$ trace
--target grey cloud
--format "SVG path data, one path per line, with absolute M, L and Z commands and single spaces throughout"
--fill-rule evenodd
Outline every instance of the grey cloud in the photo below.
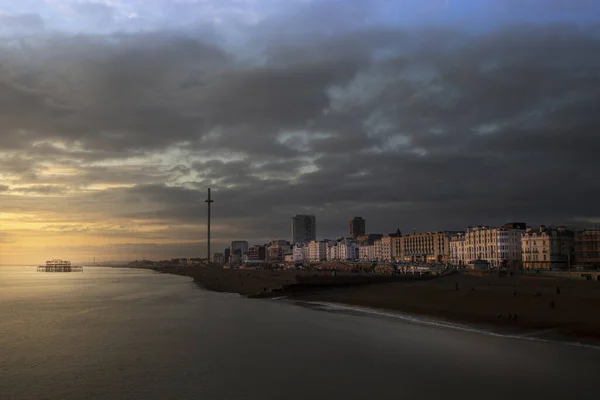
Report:
M 263 242 L 270 238 L 289 238 L 289 218 L 298 212 L 316 213 L 319 237 L 338 237 L 344 233 L 346 219 L 356 214 L 367 217 L 369 231 L 460 229 L 472 224 L 525 220 L 531 223 L 575 223 L 581 218 L 599 218 L 595 200 L 600 194 L 594 149 L 600 148 L 598 105 L 600 91 L 600 42 L 596 31 L 554 23 L 546 26 L 517 26 L 479 34 L 456 30 L 425 29 L 418 31 L 375 30 L 326 34 L 269 44 L 264 63 L 245 62 L 211 44 L 174 34 L 116 35 L 109 38 L 58 38 L 16 51 L 4 49 L 0 101 L 4 115 L 0 123 L 0 147 L 6 152 L 21 152 L 0 165 L 0 173 L 11 170 L 25 176 L 18 184 L 56 185 L 82 189 L 57 205 L 0 195 L 4 209 L 67 210 L 84 218 L 109 218 L 123 221 L 123 237 L 136 234 L 131 221 L 153 221 L 166 227 L 149 240 L 171 237 L 196 249 L 201 244 L 206 213 L 204 199 L 206 187 L 214 188 L 215 237 L 222 244 L 235 237 Z M 79 170 L 77 177 L 35 177 L 39 161 L 50 154 L 59 164 Z M 89 192 L 82 188 L 93 183 L 135 185 Z M 37 61 L 25 70 L 19 70 L 28 56 Z M 119 238 L 118 229 L 105 232 Z M 59 73 L 67 65 L 68 77 Z
M 0 37 L 4 34 L 14 35 L 19 34 L 33 34 L 38 33 L 44 30 L 45 26 L 44 20 L 38 14 L 19 14 L 13 15 L 0 13 Z
M 63 186 L 53 185 L 32 185 L 34 186 L 20 187 L 16 186 L 11 188 L 11 191 L 24 193 L 39 194 L 51 195 L 56 194 L 62 194 L 65 192 L 65 188 Z
M 100 27 L 106 28 L 106 24 L 111 25 L 115 22 L 116 10 L 108 5 L 103 3 L 83 2 L 76 2 L 72 3 L 67 3 L 66 5 L 71 14 L 75 15 L 78 17 L 86 19 L 88 23 L 92 21 Z
M 0 49 L 6 68 L 0 72 L 4 88 L 0 103 L 9 116 L 0 123 L 0 128 L 10 133 L 0 139 L 0 146 L 13 146 L 25 145 L 36 139 L 55 139 L 81 142 L 87 148 L 97 150 L 126 150 L 162 147 L 175 139 L 186 140 L 202 135 L 202 121 L 187 97 L 176 89 L 180 82 L 192 76 L 205 74 L 227 61 L 227 56 L 219 50 L 194 39 L 170 35 L 149 34 L 145 35 L 114 35 L 106 39 L 61 37 L 27 43 L 17 51 L 11 48 Z M 41 84 L 17 85 L 18 70 L 40 75 Z M 20 138 L 14 132 L 26 132 Z

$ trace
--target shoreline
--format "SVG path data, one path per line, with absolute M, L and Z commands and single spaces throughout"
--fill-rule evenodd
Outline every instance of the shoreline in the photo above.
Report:
M 422 314 L 410 314 L 396 311 L 349 305 L 340 303 L 314 302 L 306 302 L 283 298 L 275 299 L 287 301 L 294 305 L 306 307 L 324 312 L 335 312 L 350 313 L 357 315 L 372 316 L 400 320 L 406 323 L 416 324 L 486 335 L 516 340 L 526 340 L 543 342 L 564 344 L 572 346 L 589 348 L 600 351 L 600 341 L 579 336 L 573 336 L 557 335 L 555 329 L 536 331 L 527 331 L 517 328 L 499 330 L 498 326 L 494 326 L 478 324 L 469 324 L 427 316 Z M 580 339 L 575 342 L 574 339 Z
M 487 276 L 476 276 L 466 273 L 457 273 L 441 277 L 383 276 L 363 274 L 338 274 L 297 271 L 241 270 L 228 270 L 217 268 L 171 268 L 152 269 L 159 272 L 191 277 L 196 284 L 210 291 L 234 293 L 253 299 L 284 298 L 288 301 L 313 304 L 333 304 L 412 316 L 416 318 L 430 318 L 446 324 L 457 324 L 498 331 L 509 331 L 519 335 L 535 335 L 544 334 L 565 342 L 580 339 L 585 341 L 600 342 L 600 319 L 595 317 L 600 309 L 600 284 L 592 281 L 576 281 L 542 277 L 518 276 L 509 277 Z

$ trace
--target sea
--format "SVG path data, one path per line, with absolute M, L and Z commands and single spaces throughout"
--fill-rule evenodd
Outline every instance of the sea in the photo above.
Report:
M 593 346 L 560 343 L 449 326 L 359 308 L 322 304 L 302 304 L 283 299 L 258 300 L 207 291 L 197 286 L 188 278 L 138 269 L 85 267 L 82 273 L 37 273 L 35 267 L 0 267 L 0 400 L 163 399 L 445 399 L 599 399 L 600 350 Z

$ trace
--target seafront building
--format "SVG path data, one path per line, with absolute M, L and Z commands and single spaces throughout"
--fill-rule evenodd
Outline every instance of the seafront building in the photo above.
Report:
M 327 260 L 350 261 L 358 259 L 358 247 L 356 243 L 353 239 L 349 238 L 343 238 L 334 242 L 330 241 L 328 244 L 328 253 Z
M 285 255 L 292 252 L 292 247 L 289 241 L 285 240 L 274 240 L 269 243 L 268 249 L 268 256 L 267 258 L 269 262 L 285 262 Z
M 327 258 L 327 242 L 323 241 L 319 241 L 313 240 L 308 245 L 308 260 L 312 262 L 325 261 Z
M 375 260 L 375 249 L 373 244 L 369 245 L 370 244 L 361 244 L 363 245 L 359 245 L 359 260 L 364 261 L 371 261 Z
M 547 228 L 543 225 L 536 229 L 528 228 L 521 238 L 523 269 L 569 269 L 574 252 L 574 232 L 563 227 L 555 228 Z
M 392 261 L 392 238 L 388 236 L 389 237 L 383 237 L 375 241 L 373 245 L 373 253 L 374 258 L 373 261 L 389 262 Z
M 248 253 L 249 245 L 247 241 L 232 241 L 230 246 L 230 250 L 231 254 L 238 254 L 243 255 Z
M 313 215 L 297 215 L 292 218 L 292 243 L 308 243 L 316 240 L 316 217 Z
M 383 237 L 379 240 L 378 249 L 378 253 L 375 249 L 376 261 L 389 262 L 400 260 L 402 255 L 402 247 L 401 243 L 402 239 L 402 235 L 400 229 L 397 229 L 397 231 L 388 235 L 387 237 Z
M 403 260 L 403 251 L 402 234 L 399 228 L 396 233 L 392 235 L 390 235 L 391 239 L 391 253 L 392 261 L 398 262 Z
M 481 226 L 469 227 L 465 235 L 464 250 L 464 259 L 466 264 L 471 264 L 484 261 L 491 267 L 499 268 L 497 267 L 516 269 L 521 268 L 522 264 L 522 236 L 526 229 L 526 223 L 509 223 L 499 227 Z
M 600 227 L 595 227 L 582 230 L 576 233 L 574 243 L 575 263 L 579 266 L 588 268 L 593 267 L 600 267 Z
M 441 231 L 439 232 L 429 232 L 408 234 L 402 237 L 402 258 L 404 262 L 425 263 L 436 263 L 448 262 L 450 255 L 450 236 L 458 233 L 452 232 Z
M 466 238 L 464 233 L 459 233 L 450 237 L 450 255 L 449 260 L 450 264 L 457 266 L 466 266 L 465 253 L 465 242 Z
M 262 245 L 257 245 L 249 248 L 248 251 L 247 256 L 247 260 L 251 262 L 265 262 L 266 260 L 266 247 Z
M 345 239 L 337 243 L 339 248 L 338 251 L 339 259 L 343 261 L 348 261 L 357 260 L 359 257 L 358 250 L 358 246 L 354 240 Z
M 303 262 L 308 260 L 308 245 L 302 244 L 298 243 L 300 244 L 295 244 L 292 249 L 292 258 L 293 262 Z
M 382 257 L 382 243 L 383 238 L 374 241 L 373 245 L 373 254 L 372 259 L 369 260 L 371 261 L 380 261 Z
M 328 241 L 326 248 L 326 252 L 327 256 L 326 257 L 327 261 L 339 260 L 339 250 L 338 243 L 336 242 L 330 241 L 329 243 Z
M 234 265 L 238 265 L 242 263 L 246 259 L 249 247 L 248 242 L 246 241 L 232 241 L 230 247 L 229 264 Z

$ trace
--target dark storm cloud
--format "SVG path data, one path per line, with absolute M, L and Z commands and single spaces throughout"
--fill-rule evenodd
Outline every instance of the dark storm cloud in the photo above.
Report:
M 0 124 L 0 129 L 8 133 L 0 139 L 0 147 L 27 145 L 37 139 L 52 139 L 81 142 L 84 147 L 95 150 L 126 150 L 162 147 L 178 140 L 189 140 L 202 134 L 202 122 L 188 98 L 180 93 L 178 87 L 182 81 L 209 73 L 228 59 L 221 50 L 194 39 L 167 34 L 135 35 L 115 35 L 108 37 L 57 37 L 22 40 L 18 48 L 5 44 L 0 50 L 3 62 L 0 71 L 0 104 L 7 115 Z
M 533 223 L 570 223 L 579 218 L 598 218 L 596 199 L 600 194 L 595 150 L 599 148 L 600 40 L 596 30 L 561 24 L 514 26 L 477 34 L 457 29 L 428 28 L 417 30 L 375 29 L 319 33 L 270 40 L 258 58 L 249 61 L 196 37 L 165 33 L 47 38 L 1 47 L 0 82 L 1 129 L 0 150 L 5 155 L 0 172 L 23 176 L 14 186 L 23 188 L 28 183 L 61 190 L 79 188 L 82 192 L 69 195 L 59 206 L 2 197 L 6 209 L 67 210 L 89 216 L 164 223 L 176 240 L 191 240 L 202 229 L 177 230 L 177 226 L 204 223 L 206 187 L 214 188 L 217 240 L 288 238 L 291 214 L 316 213 L 320 238 L 343 235 L 346 220 L 356 214 L 367 217 L 369 231 L 425 229 L 460 229 L 472 224 L 523 220 Z M 79 171 L 78 176 L 44 174 L 40 162 L 49 156 L 65 167 Z M 134 185 L 87 191 L 90 184 Z M 269 24 L 257 26 L 254 38 L 261 38 Z

